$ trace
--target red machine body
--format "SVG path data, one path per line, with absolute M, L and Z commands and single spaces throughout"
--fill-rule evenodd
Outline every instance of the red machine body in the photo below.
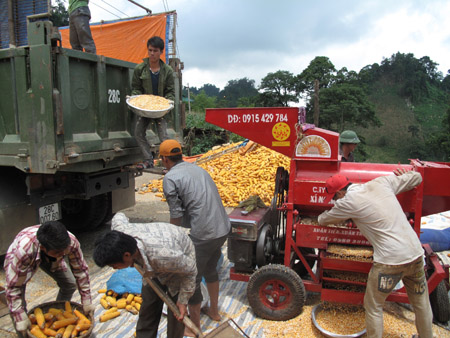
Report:
M 260 269 L 262 264 L 279 263 L 292 268 L 296 261 L 300 261 L 308 273 L 301 278 L 306 290 L 320 292 L 323 300 L 357 304 L 362 304 L 364 292 L 352 292 L 327 287 L 327 285 L 340 284 L 359 286 L 366 286 L 364 282 L 354 282 L 327 277 L 323 272 L 329 270 L 350 272 L 369 273 L 372 263 L 350 261 L 327 258 L 326 250 L 329 244 L 339 244 L 365 246 L 371 245 L 357 228 L 338 228 L 307 224 L 301 221 L 306 217 L 315 216 L 332 207 L 333 201 L 325 203 L 325 180 L 336 173 L 346 175 L 351 183 L 364 183 L 380 176 L 393 174 L 394 169 L 403 168 L 420 172 L 423 178 L 423 183 L 414 189 L 398 195 L 398 199 L 416 233 L 420 236 L 421 217 L 450 209 L 450 164 L 412 160 L 409 165 L 341 162 L 339 152 L 339 134 L 303 123 L 300 108 L 233 108 L 229 109 L 207 109 L 205 121 L 216 125 L 290 157 L 291 161 L 289 174 L 280 169 L 273 204 L 270 212 L 278 213 L 278 217 L 271 217 L 264 214 L 255 215 L 254 225 L 266 238 L 259 239 L 255 249 L 258 256 L 258 243 L 262 242 L 265 257 L 260 258 L 258 264 L 253 260 L 253 268 L 255 272 Z M 425 245 L 429 292 L 433 292 L 436 286 L 445 280 L 448 288 L 448 266 L 443 266 L 436 255 Z M 259 289 L 260 298 L 264 305 L 274 310 L 286 307 L 275 300 L 265 301 L 265 294 L 268 290 Z M 230 278 L 240 280 L 249 280 L 251 275 L 247 270 L 236 271 L 237 263 L 231 273 Z M 409 302 L 403 288 L 392 293 L 388 300 L 402 302 Z M 241 215 L 238 209 L 229 216 L 233 224 L 241 224 L 247 220 L 249 216 Z M 239 245 L 248 245 L 249 240 L 244 238 L 239 241 L 235 236 L 229 241 L 235 249 Z M 246 261 L 241 254 L 233 253 L 232 261 Z M 281 318 L 262 314 L 263 317 L 276 320 Z M 317 264 L 314 273 L 311 261 Z M 246 248 L 245 256 L 252 249 Z M 270 249 L 274 254 L 266 254 Z M 270 285 L 270 290 L 274 289 L 275 285 Z

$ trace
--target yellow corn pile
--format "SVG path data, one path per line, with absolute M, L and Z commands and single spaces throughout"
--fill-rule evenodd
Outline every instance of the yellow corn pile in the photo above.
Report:
M 273 197 L 275 185 L 275 176 L 277 168 L 281 166 L 288 170 L 290 165 L 290 158 L 286 156 L 260 145 L 256 145 L 246 152 L 234 151 L 198 165 L 209 173 L 216 185 L 224 205 L 230 207 L 235 207 L 242 201 L 253 195 L 258 195 L 266 205 L 270 205 Z M 162 185 L 162 179 L 151 181 L 140 188 L 138 193 L 142 194 L 153 192 L 164 201 Z M 239 144 L 235 143 L 224 146 L 216 147 L 203 155 L 200 159 L 205 158 L 211 155 L 222 152 L 227 149 Z
M 307 225 L 314 225 L 318 226 L 319 225 L 318 220 L 318 216 L 306 216 L 301 219 L 301 223 Z M 331 227 L 344 228 L 348 228 L 346 224 L 346 221 L 342 221 L 342 222 L 333 224 L 329 224 L 325 226 Z
M 139 194 L 143 194 L 152 192 L 155 193 L 156 197 L 160 197 L 164 202 L 165 200 L 163 194 L 163 183 L 162 178 L 158 179 L 152 180 L 147 184 L 143 184 L 141 188 L 140 188 L 138 192 Z
M 324 270 L 324 276 L 336 279 L 348 281 L 366 283 L 368 275 L 364 273 L 353 272 L 349 271 L 342 271 L 328 270 Z
M 224 205 L 231 207 L 237 206 L 240 202 L 248 198 L 253 195 L 258 195 L 266 205 L 270 205 L 273 197 L 275 185 L 275 172 L 280 165 L 289 171 L 290 158 L 265 147 L 258 145 L 253 150 L 241 155 L 238 151 L 230 153 L 199 165 L 209 173 L 216 184 Z M 204 154 L 205 157 L 237 145 L 238 144 L 233 144 L 213 150 Z
M 112 290 L 101 289 L 97 292 L 103 294 L 100 300 L 100 303 L 105 310 L 99 318 L 100 322 L 104 322 L 115 318 L 121 315 L 121 311 L 119 310 L 127 311 L 135 315 L 139 313 L 142 301 L 142 297 L 139 295 L 135 295 L 131 293 L 126 293 L 119 295 Z
M 335 334 L 346 335 L 354 334 L 365 329 L 365 319 L 364 308 L 361 306 L 353 306 L 337 304 L 333 304 L 323 303 L 321 311 L 316 312 L 316 323 L 322 328 Z
M 73 309 L 70 302 L 66 301 L 64 304 L 64 308 L 51 307 L 45 312 L 39 307 L 35 308 L 33 313 L 29 314 L 29 319 L 32 325 L 29 332 L 35 337 L 40 338 L 54 337 L 63 338 L 67 338 L 84 337 L 88 335 L 92 324 L 90 319 L 88 319 L 84 313 L 77 309 Z
M 305 305 L 301 314 L 295 318 L 284 322 L 262 320 L 262 326 L 264 329 L 264 336 L 272 338 L 278 337 L 281 338 L 321 338 L 325 337 L 314 325 L 312 321 L 311 316 L 313 305 Z M 399 338 L 410 337 L 417 332 L 414 322 L 414 317 L 413 313 L 407 310 L 400 313 L 396 313 L 390 309 L 388 305 L 384 312 L 384 327 L 383 338 Z M 364 310 L 353 313 L 340 313 L 340 310 L 336 310 L 336 316 L 330 312 L 326 318 L 327 323 L 323 322 L 318 323 L 325 329 L 334 333 L 343 332 L 350 332 L 361 331 L 365 326 L 365 314 Z M 433 326 L 433 337 L 448 337 L 448 330 L 437 326 Z
M 365 262 L 371 262 L 373 259 L 373 247 L 357 246 L 351 246 L 335 244 L 329 244 L 326 251 L 327 251 L 328 257 L 332 258 L 349 260 Z

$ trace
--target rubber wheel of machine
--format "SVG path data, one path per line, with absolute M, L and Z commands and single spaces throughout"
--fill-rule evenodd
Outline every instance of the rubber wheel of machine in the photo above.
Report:
M 450 303 L 447 290 L 444 281 L 441 281 L 430 295 L 430 302 L 434 319 L 435 320 L 441 323 L 447 323 L 450 319 Z
M 70 232 L 81 232 L 96 229 L 104 220 L 108 210 L 108 197 L 106 193 L 101 195 L 95 196 L 88 200 L 68 199 L 62 201 L 62 222 Z
M 306 293 L 304 285 L 300 277 L 291 269 L 283 265 L 272 264 L 264 266 L 255 271 L 250 278 L 247 288 L 247 295 L 249 303 L 256 315 L 260 318 L 277 321 L 282 321 L 291 319 L 299 315 L 302 311 L 305 301 L 305 297 Z

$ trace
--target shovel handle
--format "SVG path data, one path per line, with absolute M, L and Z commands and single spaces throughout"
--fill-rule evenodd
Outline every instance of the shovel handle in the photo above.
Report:
M 144 272 L 138 265 L 134 265 L 137 271 L 141 274 L 143 278 L 151 287 L 155 292 L 164 302 L 173 313 L 178 317 L 180 316 L 180 312 L 178 308 L 171 298 L 152 280 L 149 278 L 144 276 Z M 204 336 L 201 331 L 192 321 L 188 316 L 183 316 L 183 322 L 196 336 L 202 338 Z

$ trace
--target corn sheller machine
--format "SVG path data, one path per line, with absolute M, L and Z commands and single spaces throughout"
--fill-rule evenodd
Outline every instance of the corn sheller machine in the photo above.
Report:
M 426 162 L 412 159 L 409 165 L 341 162 L 339 152 L 339 134 L 306 124 L 304 108 L 289 108 L 252 108 L 206 109 L 206 121 L 223 128 L 285 155 L 291 158 L 290 169 L 279 167 L 276 172 L 274 197 L 270 206 L 247 213 L 240 208 L 235 208 L 230 215 L 232 230 L 228 240 L 228 257 L 234 265 L 230 272 L 230 279 L 248 282 L 247 293 L 249 304 L 259 317 L 272 320 L 288 320 L 300 314 L 308 291 L 320 293 L 322 301 L 362 305 L 368 273 L 372 265 L 372 249 L 370 244 L 350 220 L 333 226 L 318 226 L 317 217 L 321 212 L 331 208 L 334 202 L 325 203 L 325 180 L 336 173 L 346 175 L 352 183 L 364 183 L 382 175 L 392 175 L 396 168 L 419 171 L 424 182 L 412 190 L 398 195 L 398 199 L 414 231 L 420 236 L 421 217 L 450 209 L 450 163 Z M 448 297 L 449 281 L 449 266 L 442 263 L 438 256 L 425 244 L 425 267 L 434 319 L 446 323 L 450 318 L 450 305 Z M 388 301 L 408 303 L 408 298 L 404 287 L 400 286 L 388 297 Z

